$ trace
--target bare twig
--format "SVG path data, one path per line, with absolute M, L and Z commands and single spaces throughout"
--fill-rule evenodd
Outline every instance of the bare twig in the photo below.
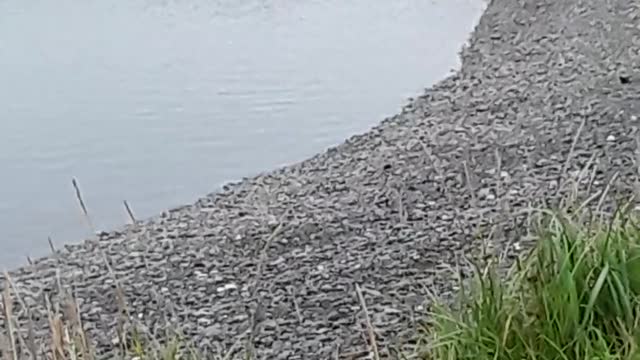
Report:
M 380 360 L 380 357 L 377 345 L 374 328 L 371 322 L 366 303 L 359 285 L 355 284 L 355 289 L 363 311 L 368 331 L 370 346 L 373 353 L 374 360 Z

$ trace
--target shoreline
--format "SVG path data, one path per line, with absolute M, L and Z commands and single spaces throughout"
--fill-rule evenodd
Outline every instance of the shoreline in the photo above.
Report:
M 224 186 L 223 190 L 121 230 L 102 234 L 96 239 L 79 244 L 11 272 L 26 304 L 33 305 L 38 324 L 47 322 L 40 301 L 44 294 L 55 295 L 58 275 L 64 286 L 74 286 L 88 334 L 94 335 L 100 349 L 110 345 L 113 335 L 102 330 L 104 324 L 115 324 L 118 310 L 112 295 L 115 279 L 122 284 L 132 314 L 154 330 L 177 326 L 204 350 L 223 343 L 227 348 L 249 327 L 259 322 L 254 344 L 259 358 L 327 358 L 336 353 L 367 350 L 367 343 L 362 339 L 363 319 L 354 286 L 361 286 L 381 346 L 404 346 L 415 331 L 417 319 L 424 315 L 429 293 L 448 299 L 455 290 L 455 265 L 466 275 L 472 270 L 457 259 L 478 256 L 481 243 L 491 233 L 493 250 L 514 255 L 531 244 L 512 241 L 526 238 L 524 210 L 543 201 L 553 202 L 574 189 L 566 180 L 583 172 L 594 178 L 575 187 L 599 189 L 609 186 L 612 194 L 633 192 L 633 183 L 638 176 L 636 160 L 640 110 L 640 29 L 632 27 L 640 20 L 640 9 L 620 0 L 602 4 L 599 0 L 551 2 L 532 0 L 524 7 L 511 0 L 493 0 L 486 8 L 461 55 L 461 68 L 417 97 L 397 115 L 386 119 L 370 130 L 306 160 Z M 620 82 L 620 72 L 629 73 L 630 82 Z M 598 20 L 610 27 L 595 26 Z

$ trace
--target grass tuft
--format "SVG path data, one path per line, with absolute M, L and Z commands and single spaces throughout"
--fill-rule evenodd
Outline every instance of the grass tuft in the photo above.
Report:
M 539 225 L 537 246 L 524 257 L 516 261 L 508 275 L 502 278 L 498 276 L 496 262 L 476 271 L 471 289 L 463 294 L 461 306 L 455 310 L 440 304 L 434 307 L 430 323 L 425 329 L 420 358 L 432 360 L 486 359 L 503 360 L 541 359 L 546 360 L 622 359 L 639 360 L 638 345 L 640 341 L 640 228 L 629 213 L 619 210 L 608 220 L 594 220 L 589 216 L 582 215 L 545 214 Z

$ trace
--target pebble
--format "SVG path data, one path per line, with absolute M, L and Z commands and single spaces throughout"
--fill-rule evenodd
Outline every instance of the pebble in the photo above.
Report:
M 451 270 L 459 266 L 465 275 L 471 272 L 458 257 L 477 254 L 482 245 L 476 231 L 491 224 L 501 227 L 492 240 L 496 251 L 511 246 L 524 252 L 529 243 L 519 240 L 527 219 L 520 213 L 530 206 L 554 204 L 571 191 L 562 174 L 576 174 L 589 162 L 594 169 L 593 190 L 602 190 L 619 171 L 609 193 L 631 195 L 636 166 L 627 166 L 636 157 L 637 143 L 626 131 L 636 125 L 637 117 L 618 114 L 639 114 L 640 30 L 636 25 L 640 9 L 629 0 L 492 0 L 461 55 L 462 68 L 416 97 L 400 114 L 386 119 L 370 130 L 306 160 L 225 186 L 223 190 L 118 231 L 103 233 L 100 241 L 65 246 L 53 257 L 36 260 L 33 265 L 10 272 L 17 287 L 28 289 L 33 300 L 50 293 L 57 302 L 58 280 L 84 300 L 80 307 L 86 327 L 104 330 L 104 324 L 115 324 L 108 333 L 93 331 L 95 346 L 103 355 L 112 349 L 118 315 L 114 276 L 122 285 L 130 313 L 150 314 L 140 319 L 153 334 L 165 334 L 164 330 L 181 330 L 204 350 L 229 349 L 255 320 L 269 326 L 257 326 L 254 335 L 256 358 L 335 359 L 338 340 L 340 354 L 357 354 L 367 347 L 360 301 L 355 293 L 355 284 L 368 291 L 362 294 L 375 323 L 383 358 L 388 344 L 414 330 L 413 310 L 423 308 L 407 298 L 428 298 L 430 292 L 451 300 L 457 285 Z M 47 317 L 36 318 L 36 341 L 46 347 Z M 111 274 L 104 262 L 103 253 L 114 266 Z M 15 309 L 22 325 L 26 312 Z M 625 72 L 624 84 L 618 79 L 617 70 Z M 480 188 L 485 190 L 484 198 L 475 199 Z M 45 314 L 44 303 L 33 309 Z

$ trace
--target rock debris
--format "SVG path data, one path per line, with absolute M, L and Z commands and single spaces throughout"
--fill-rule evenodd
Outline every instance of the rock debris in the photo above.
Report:
M 637 189 L 640 100 L 640 2 L 623 0 L 494 0 L 487 8 L 462 54 L 462 68 L 407 104 L 398 115 L 386 119 L 370 130 L 307 160 L 234 183 L 185 207 L 174 209 L 120 230 L 100 234 L 97 239 L 66 248 L 10 273 L 26 304 L 31 307 L 38 340 L 48 331 L 42 295 L 57 295 L 58 282 L 74 290 L 86 326 L 100 350 L 111 347 L 120 311 L 115 293 L 116 281 L 122 285 L 130 314 L 151 330 L 178 329 L 204 350 L 228 349 L 241 336 L 251 336 L 258 359 L 320 359 L 368 356 L 366 322 L 354 286 L 359 284 L 384 358 L 391 347 L 405 349 L 432 294 L 448 299 L 456 288 L 454 268 L 460 264 L 462 273 L 468 273 L 462 258 L 476 256 L 489 233 L 492 251 L 515 253 L 527 246 L 526 208 L 554 204 L 574 187 L 595 191 L 609 186 L 611 195 L 629 196 Z M 17 315 L 23 322 L 27 316 L 23 310 Z

